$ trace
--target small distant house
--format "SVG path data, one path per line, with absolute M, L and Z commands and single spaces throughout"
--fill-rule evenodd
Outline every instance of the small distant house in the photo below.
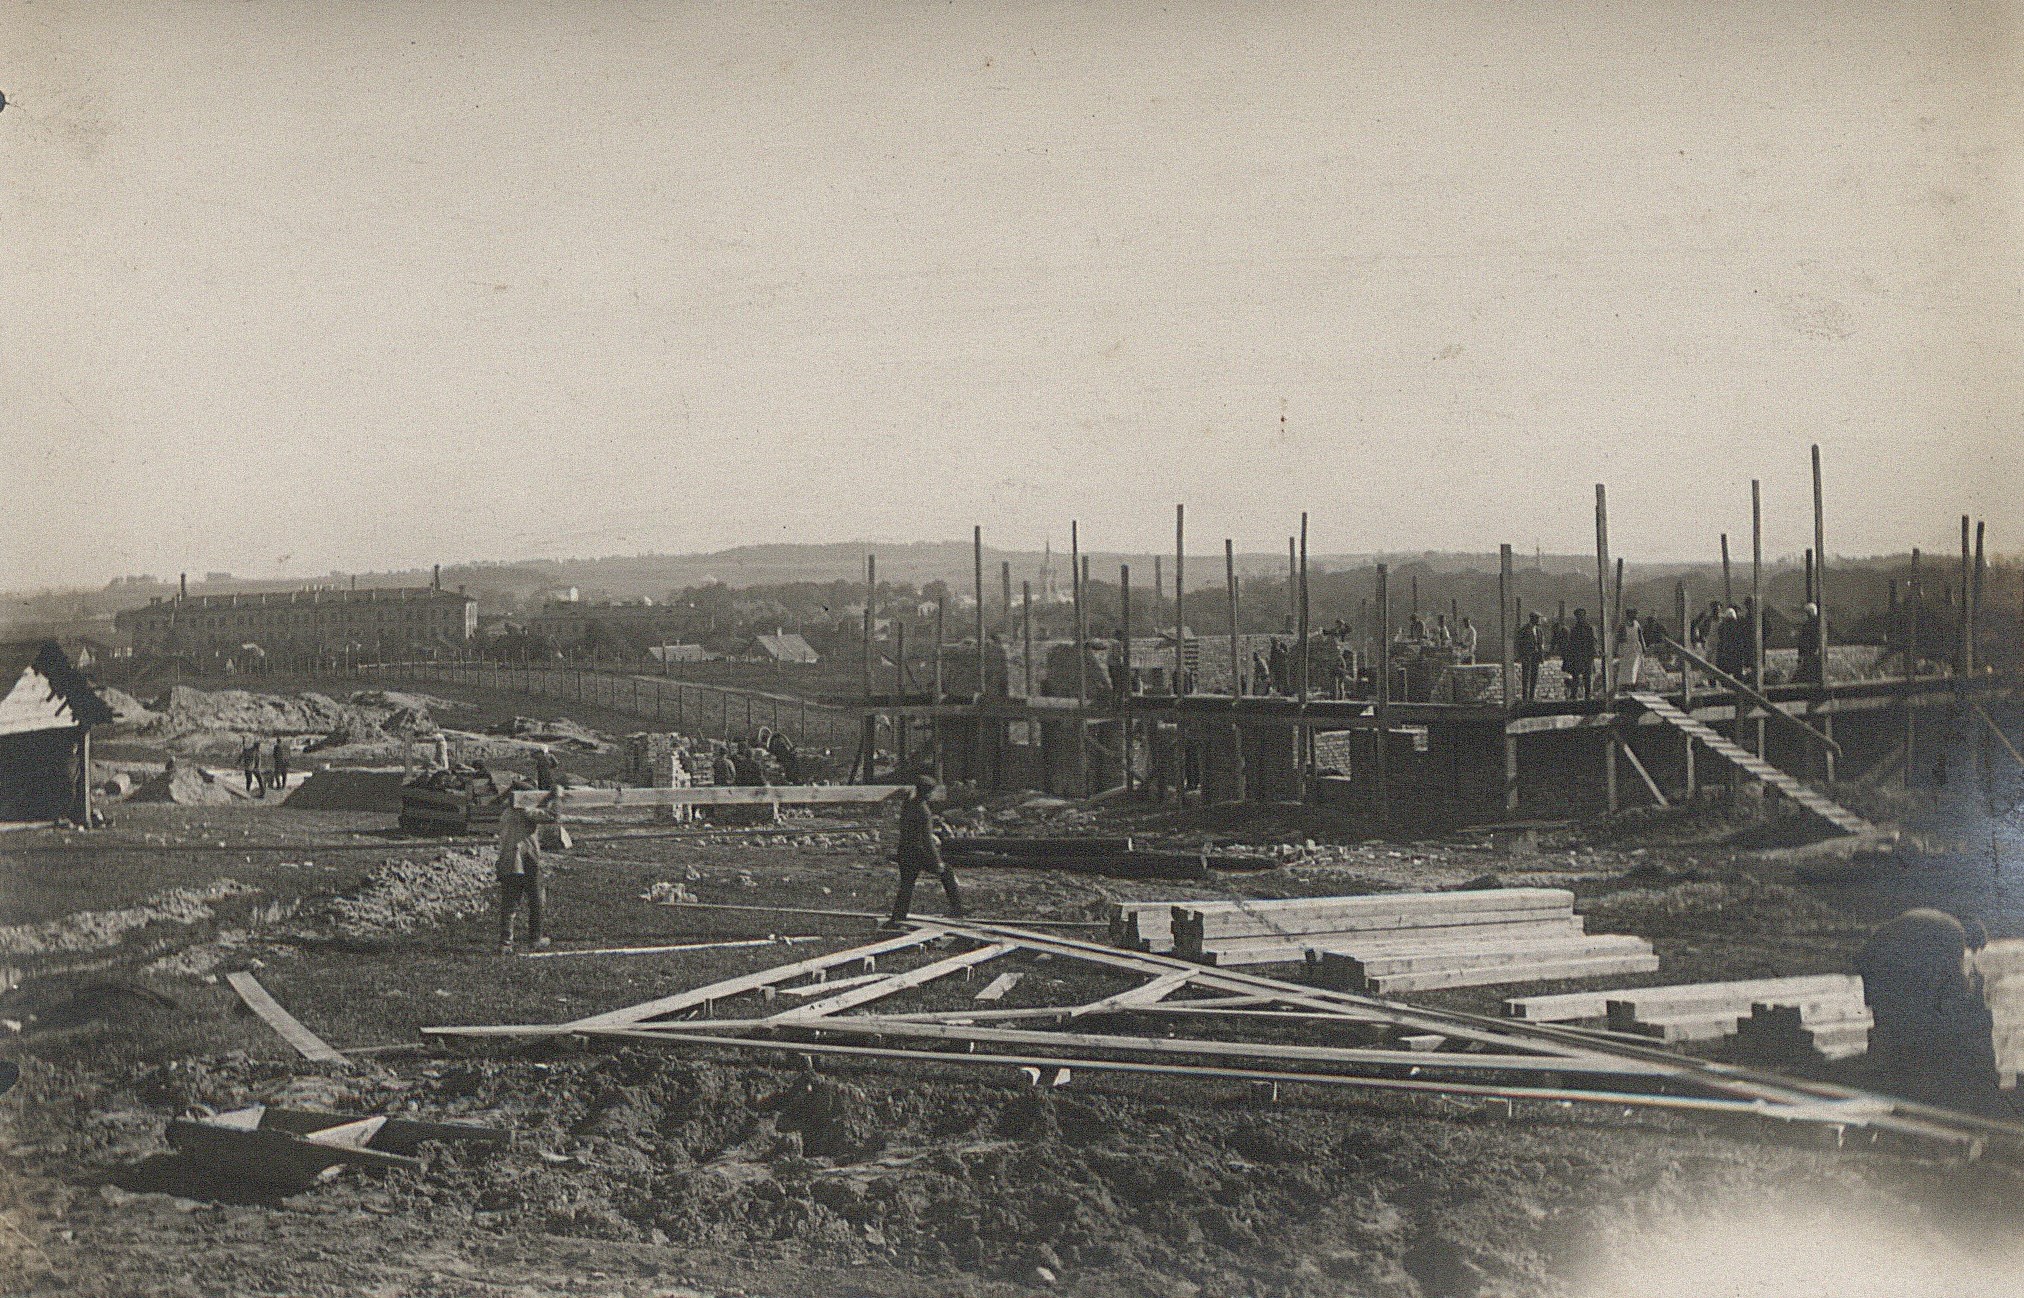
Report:
M 691 643 L 672 643 L 648 646 L 647 653 L 652 660 L 662 663 L 691 663 L 708 661 L 711 656 L 703 645 Z
M 777 632 L 770 635 L 763 634 L 755 637 L 754 646 L 755 653 L 759 656 L 777 663 L 814 664 L 820 661 L 817 651 L 798 633 Z
M 112 723 L 116 715 L 54 641 L 0 644 L 0 741 L 0 822 L 40 822 L 82 817 L 88 805 L 90 727 Z

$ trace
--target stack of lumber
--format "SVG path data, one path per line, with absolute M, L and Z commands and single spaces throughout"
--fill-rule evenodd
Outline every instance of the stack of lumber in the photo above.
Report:
M 2024 1071 L 2024 939 L 1998 939 L 1989 942 L 1971 957 L 1983 983 L 1983 994 L 1993 1019 L 1993 1045 L 2001 1085 L 2006 1088 L 2016 1088 L 2020 1071 Z
M 1867 1053 L 1873 1018 L 1858 989 L 1855 993 L 1813 998 L 1794 1004 L 1753 1003 L 1751 1014 L 1737 1022 L 1736 1043 L 1739 1055 L 1749 1061 L 1777 1067 L 1848 1058 Z
M 1669 1043 L 1715 1040 L 1736 1034 L 1740 1022 L 1760 1008 L 1797 1007 L 1801 1012 L 1800 1024 L 1845 1022 L 1859 1010 L 1862 1016 L 1864 1049 L 1867 1041 L 1867 1011 L 1863 1003 L 1862 980 L 1856 975 L 1817 975 L 1625 990 L 1605 994 L 1605 1017 L 1610 1030 L 1646 1036 Z M 1767 1023 L 1785 1021 L 1767 1016 Z
M 1218 901 L 1160 901 L 1123 901 L 1114 904 L 1110 913 L 1109 934 L 1112 944 L 1126 950 L 1163 954 L 1172 953 L 1175 948 L 1172 923 L 1173 911 L 1179 907 L 1218 906 Z
M 1383 995 L 1448 987 L 1650 972 L 1658 966 L 1649 944 L 1639 937 L 1587 934 L 1566 889 L 1518 888 L 1469 891 L 1177 904 L 1170 919 L 1176 955 L 1220 967 L 1306 960 L 1325 985 Z

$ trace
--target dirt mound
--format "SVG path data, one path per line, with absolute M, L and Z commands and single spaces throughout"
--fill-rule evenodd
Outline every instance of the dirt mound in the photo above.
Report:
M 489 904 L 496 880 L 493 860 L 489 855 L 471 852 L 442 852 L 425 861 L 397 858 L 372 869 L 361 887 L 351 893 L 304 906 L 299 914 L 306 928 L 327 930 L 337 937 L 359 939 L 406 933 L 453 918 L 479 914 Z
M 157 773 L 134 786 L 127 800 L 138 802 L 164 802 L 188 806 L 233 803 L 253 796 L 244 787 L 243 777 L 223 777 L 196 766 L 179 766 L 172 772 Z
M 395 770 L 332 768 L 313 772 L 306 781 L 288 796 L 285 805 L 297 810 L 348 810 L 397 813 L 402 809 L 401 793 L 403 772 Z
M 544 719 L 517 716 L 495 728 L 494 733 L 526 741 L 595 752 L 609 752 L 614 746 L 600 733 L 566 718 Z
M 342 702 L 312 690 L 293 695 L 264 694 L 238 689 L 207 691 L 177 684 L 155 701 L 152 713 L 137 725 L 135 733 L 164 742 L 184 752 L 236 744 L 246 737 L 308 739 L 310 751 L 346 744 L 384 743 L 392 739 L 433 733 L 437 727 L 428 710 L 432 701 L 423 696 L 397 695 L 365 690 Z
M 41 923 L 0 927 L 0 954 L 12 956 L 41 954 L 46 952 L 95 950 L 116 945 L 130 932 L 153 923 L 197 924 L 213 918 L 213 901 L 254 892 L 253 888 L 227 877 L 202 888 L 177 888 L 151 896 L 135 906 L 112 910 L 85 911 Z
M 147 725 L 157 719 L 157 714 L 138 699 L 114 686 L 97 686 L 97 692 L 115 714 L 115 724 L 121 726 L 139 727 Z

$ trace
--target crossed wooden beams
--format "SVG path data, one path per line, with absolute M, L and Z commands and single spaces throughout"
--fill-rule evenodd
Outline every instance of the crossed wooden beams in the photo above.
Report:
M 1306 1085 L 1521 1101 L 1740 1116 L 1897 1136 L 1937 1145 L 1968 1158 L 1995 1151 L 2024 1160 L 2024 1128 L 1830 1084 L 1686 1057 L 1601 1032 L 1418 1007 L 992 923 L 934 920 L 872 943 L 742 975 L 646 1002 L 562 1023 L 430 1027 L 430 1036 L 471 1038 L 579 1035 L 692 1047 L 772 1051 L 957 1065 L 1160 1075 Z M 858 1012 L 864 1007 L 1015 954 L 1081 963 L 1142 977 L 1132 988 L 1081 1004 L 978 1008 L 1001 998 L 1018 975 L 999 976 L 967 1006 L 956 1009 Z M 1063 1029 L 1055 1025 L 1131 1017 L 1225 1029 L 1226 1036 L 1135 1035 Z M 1345 1028 L 1380 1045 L 1303 1044 L 1239 1039 L 1237 1030 L 1304 1026 L 1338 1038 Z M 931 945 L 962 948 L 903 971 L 879 972 L 878 960 Z M 787 996 L 796 1002 L 767 1014 L 718 1017 L 719 1006 L 757 992 L 768 1006 Z

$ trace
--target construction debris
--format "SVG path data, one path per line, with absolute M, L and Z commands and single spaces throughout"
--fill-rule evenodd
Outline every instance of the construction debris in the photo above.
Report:
M 347 1063 L 344 1055 L 323 1041 L 286 1011 L 266 990 L 250 971 L 238 971 L 227 974 L 227 981 L 248 1007 L 266 1022 L 305 1058 L 317 1062 Z
M 1036 1070 L 1065 1080 L 1078 1073 L 1130 1072 L 1162 1076 L 1353 1088 L 1495 1100 L 1508 1112 L 1516 1102 L 1581 1103 L 1803 1123 L 1929 1142 L 1969 1157 L 1991 1150 L 2024 1158 L 2024 1128 L 1836 1086 L 1678 1056 L 1612 1037 L 1403 1004 L 993 924 L 921 921 L 908 933 L 563 1023 L 428 1028 L 432 1036 L 532 1038 L 573 1035 L 669 1045 L 926 1062 L 962 1067 Z M 1060 960 L 1101 971 L 1122 986 L 1095 1000 L 1073 1005 L 908 1010 L 890 1002 L 999 960 Z M 851 986 L 756 1018 L 719 1015 L 725 1003 L 752 992 L 791 993 L 839 968 L 857 970 Z M 1217 1026 L 1217 1036 L 1139 1035 L 1079 1030 L 1093 1021 L 1128 1015 Z M 901 960 L 931 947 L 956 947 L 905 970 L 880 974 L 881 959 Z M 1324 1029 L 1325 1044 L 1289 1043 L 1283 1031 L 1297 1024 Z M 1256 1039 L 1261 1027 L 1274 1028 L 1272 1040 Z
M 428 1122 L 382 1116 L 359 1117 L 256 1105 L 203 1119 L 173 1119 L 166 1132 L 171 1146 L 215 1176 L 277 1189 L 305 1186 L 339 1166 L 420 1170 L 424 1164 L 412 1154 L 423 1142 L 436 1140 L 502 1144 L 508 1139 L 506 1132 L 473 1124 Z

